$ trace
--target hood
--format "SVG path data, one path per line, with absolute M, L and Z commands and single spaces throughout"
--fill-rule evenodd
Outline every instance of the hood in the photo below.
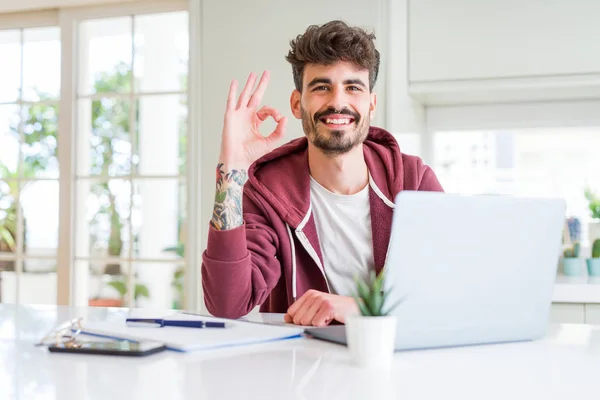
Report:
M 249 178 L 245 188 L 246 193 L 253 198 L 259 197 L 265 200 L 286 223 L 295 229 L 303 220 L 310 208 L 310 179 L 308 161 L 308 141 L 305 136 L 291 141 L 275 149 L 254 162 L 250 167 L 248 173 Z M 380 128 L 371 126 L 367 137 L 363 143 L 363 154 L 372 179 L 383 195 L 393 203 L 395 196 L 403 188 L 403 157 L 408 157 L 402 154 L 395 138 L 388 132 Z

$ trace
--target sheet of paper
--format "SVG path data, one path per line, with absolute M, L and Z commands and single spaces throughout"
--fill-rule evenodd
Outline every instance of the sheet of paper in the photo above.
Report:
M 189 351 L 246 345 L 300 337 L 304 330 L 300 327 L 271 325 L 201 316 L 177 313 L 173 315 L 159 317 L 167 319 L 215 321 L 226 321 L 226 328 L 199 328 L 165 327 L 160 328 L 150 327 L 133 327 L 127 326 L 125 320 L 114 322 L 83 322 L 83 334 L 133 340 L 151 340 L 165 343 L 170 349 L 180 351 Z

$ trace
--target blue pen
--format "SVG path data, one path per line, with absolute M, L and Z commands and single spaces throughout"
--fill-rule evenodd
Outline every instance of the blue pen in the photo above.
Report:
M 148 327 L 164 327 L 168 326 L 177 327 L 202 328 L 225 328 L 225 322 L 196 321 L 198 320 L 167 320 L 163 319 L 143 318 L 129 318 L 125 320 L 129 326 Z

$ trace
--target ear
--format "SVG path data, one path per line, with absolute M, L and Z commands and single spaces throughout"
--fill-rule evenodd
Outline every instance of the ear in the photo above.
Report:
M 377 104 L 377 97 L 375 92 L 372 92 L 371 94 L 370 105 L 370 109 L 369 107 L 370 113 L 370 118 L 373 119 L 374 117 Z
M 293 114 L 297 119 L 301 119 L 301 94 L 296 88 L 292 93 L 290 99 L 290 104 L 291 110 Z

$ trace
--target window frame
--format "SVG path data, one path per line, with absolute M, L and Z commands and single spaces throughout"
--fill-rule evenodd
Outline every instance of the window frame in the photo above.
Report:
M 22 184 L 28 182 L 41 182 L 45 181 L 56 182 L 60 185 L 60 177 L 56 178 L 41 177 L 27 178 L 17 175 L 17 179 L 10 179 L 17 182 L 19 189 L 14 200 L 17 205 L 17 227 L 16 231 L 17 239 L 17 243 L 21 242 L 16 251 L 14 257 L 0 256 L 0 260 L 15 261 L 16 289 L 15 287 L 16 302 L 20 304 L 21 292 L 20 280 L 24 274 L 24 265 L 27 260 L 52 260 L 56 261 L 56 272 L 58 280 L 58 262 L 59 244 L 57 244 L 57 251 L 54 256 L 46 255 L 28 255 L 24 250 L 24 242 L 26 239 L 24 235 L 23 217 L 20 204 L 21 200 Z M 23 59 L 24 31 L 27 29 L 44 28 L 51 27 L 60 29 L 58 12 L 55 10 L 48 10 L 46 11 L 28 12 L 5 14 L 0 14 L 0 31 L 15 30 L 20 31 L 21 61 L 21 76 L 20 89 L 23 90 Z M 22 119 L 23 106 L 42 104 L 60 106 L 60 99 L 56 99 L 41 101 L 29 101 L 23 99 L 22 91 L 15 102 L 0 103 L 1 104 L 13 104 L 18 107 Z M 21 149 L 19 151 L 17 172 L 21 169 L 22 156 Z M 20 140 L 19 144 L 21 144 L 23 137 L 23 127 L 21 122 L 19 125 Z
M 49 10 L 47 11 L 29 12 L 5 14 L 0 14 L 0 30 L 19 29 L 34 28 L 54 26 L 59 26 L 59 14 L 57 10 Z
M 76 158 L 75 154 L 77 122 L 76 118 L 77 102 L 81 96 L 77 92 L 78 64 L 78 24 L 86 20 L 180 11 L 189 11 L 189 2 L 180 0 L 167 0 L 163 1 L 139 2 L 116 5 L 96 6 L 68 9 L 59 11 L 62 44 L 61 115 L 59 119 L 59 162 L 61 169 L 59 208 L 59 248 L 57 266 L 58 283 L 57 296 L 57 305 L 87 306 L 88 298 L 87 288 L 88 270 L 79 270 L 75 268 L 74 244 L 76 192 Z M 198 285 L 187 277 L 196 265 L 197 255 L 192 246 L 186 246 L 185 263 L 185 282 L 184 309 L 197 309 L 196 294 Z M 191 169 L 197 168 L 188 161 L 195 159 L 196 149 L 188 145 L 186 171 L 186 189 L 188 193 L 186 204 L 188 219 L 186 237 L 190 239 L 189 227 L 195 225 L 195 221 L 189 218 L 191 208 L 190 195 L 198 191 L 197 181 L 192 179 Z M 190 92 L 194 90 L 192 85 L 188 84 L 188 110 L 192 108 Z M 190 138 L 193 126 L 188 121 L 187 134 Z M 188 73 L 193 70 L 190 57 Z M 128 282 L 132 284 L 131 268 Z M 190 52 L 192 47 L 190 31 Z M 133 291 L 129 291 L 129 295 L 133 297 Z
M 79 55 L 78 50 L 78 24 L 84 20 L 181 11 L 187 11 L 189 16 L 189 54 L 187 98 L 188 114 L 187 132 L 188 140 L 185 177 L 187 194 L 186 209 L 187 220 L 185 236 L 189 242 L 185 256 L 184 309 L 201 310 L 202 306 L 197 268 L 199 257 L 197 247 L 193 244 L 199 241 L 197 223 L 198 207 L 200 195 L 199 180 L 199 140 L 191 133 L 196 131 L 200 120 L 193 115 L 192 110 L 199 110 L 197 91 L 193 84 L 199 79 L 198 63 L 199 44 L 195 38 L 199 33 L 199 29 L 196 25 L 200 20 L 200 5 L 186 0 L 156 0 L 129 2 L 121 4 L 95 5 L 49 10 L 0 14 L 0 30 L 21 29 L 53 26 L 60 28 L 61 56 L 61 83 L 58 104 L 60 111 L 58 122 L 58 143 L 57 147 L 60 172 L 58 179 L 59 189 L 59 208 L 58 243 L 56 257 L 57 293 L 56 304 L 70 306 L 88 306 L 87 280 L 90 271 L 75 269 L 74 239 L 75 219 L 76 212 L 73 208 L 76 204 L 75 133 L 77 129 L 77 83 Z M 21 264 L 26 257 L 22 255 Z

